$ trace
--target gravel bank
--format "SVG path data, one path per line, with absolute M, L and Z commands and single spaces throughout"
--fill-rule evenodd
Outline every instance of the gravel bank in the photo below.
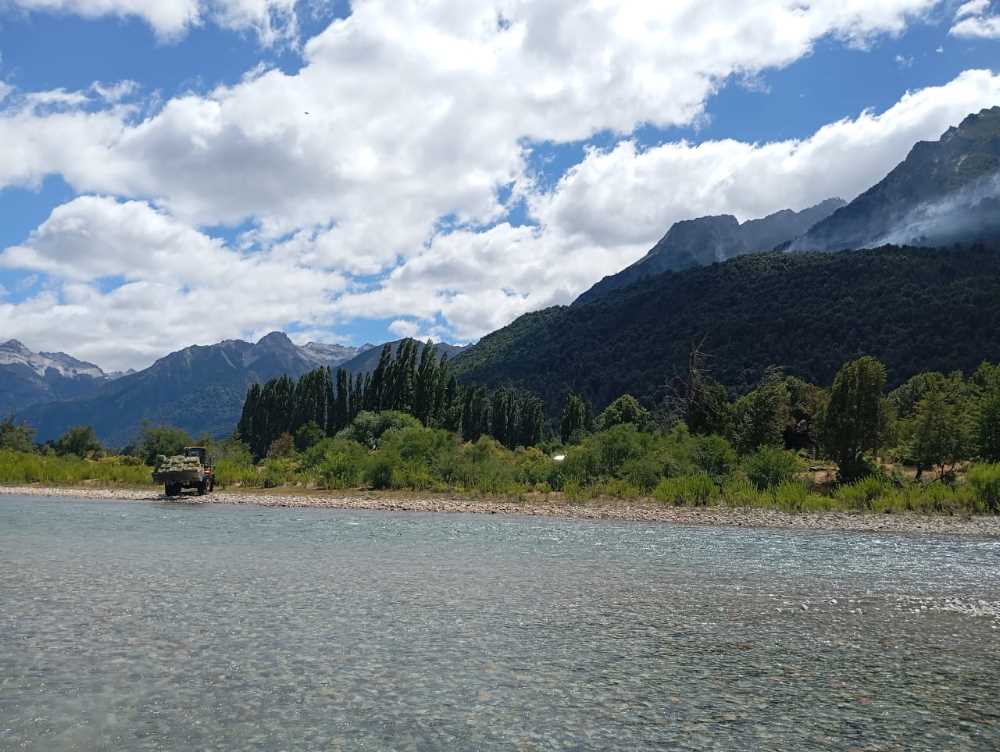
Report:
M 719 507 L 695 508 L 672 507 L 644 501 L 599 501 L 575 503 L 558 500 L 519 501 L 500 499 L 480 499 L 442 495 L 301 492 L 233 490 L 222 491 L 203 497 L 188 494 L 181 499 L 169 499 L 154 489 L 138 490 L 102 488 L 52 488 L 29 486 L 25 487 L 0 487 L 0 495 L 16 495 L 58 498 L 63 497 L 140 502 L 247 504 L 269 507 L 280 507 L 354 509 L 400 512 L 466 513 L 556 517 L 580 519 L 655 522 L 710 526 L 833 530 L 885 533 L 909 533 L 943 535 L 970 535 L 1000 537 L 1000 516 L 957 517 L 939 516 L 855 514 L 839 512 L 792 514 L 774 510 Z

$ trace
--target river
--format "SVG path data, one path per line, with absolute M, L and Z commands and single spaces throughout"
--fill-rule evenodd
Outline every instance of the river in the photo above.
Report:
M 0 497 L 0 750 L 634 750 L 996 750 L 1000 745 L 1000 540 L 726 528 L 525 518 Z

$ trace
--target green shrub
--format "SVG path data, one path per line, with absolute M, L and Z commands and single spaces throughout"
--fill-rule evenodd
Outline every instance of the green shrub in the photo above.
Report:
M 359 484 L 369 453 L 357 442 L 341 439 L 333 439 L 322 442 L 313 448 L 322 446 L 322 455 L 317 459 L 313 453 L 307 459 L 316 463 L 312 466 L 321 486 L 328 489 L 342 489 L 355 487 Z
M 784 482 L 772 488 L 771 493 L 775 504 L 780 510 L 791 512 L 801 512 L 809 501 L 809 491 L 804 483 L 792 480 Z
M 338 433 L 336 437 L 355 441 L 364 446 L 373 449 L 378 447 L 382 436 L 390 430 L 408 428 L 418 428 L 423 426 L 418 419 L 406 413 L 397 411 L 384 411 L 375 413 L 364 411 L 357 415 L 350 425 Z
M 735 478 L 725 482 L 721 490 L 721 499 L 726 505 L 736 507 L 762 507 L 770 503 L 770 497 L 751 482 L 744 478 Z
M 764 490 L 772 488 L 794 479 L 801 468 L 801 463 L 797 456 L 790 452 L 773 447 L 763 447 L 758 450 L 743 460 L 743 469 L 750 481 L 759 489 Z
M 876 508 L 877 503 L 891 491 L 892 487 L 885 479 L 872 475 L 850 484 L 841 485 L 836 491 L 835 496 L 846 508 L 857 511 L 871 511 Z
M 718 487 L 708 475 L 688 475 L 674 478 L 665 478 L 656 487 L 653 493 L 654 497 L 659 501 L 680 506 L 705 506 L 714 501 L 718 501 L 721 495 Z
M 264 478 L 253 464 L 245 464 L 229 459 L 223 459 L 216 462 L 216 484 L 220 487 L 231 487 L 235 486 L 247 488 L 261 488 L 264 483 Z
M 728 476 L 733 472 L 738 463 L 736 451 L 725 438 L 716 435 L 695 437 L 693 441 L 693 460 L 700 471 L 719 481 Z
M 971 467 L 967 475 L 967 482 L 976 499 L 991 513 L 1000 513 L 1000 464 L 981 464 Z
M 393 479 L 394 463 L 391 458 L 381 455 L 374 455 L 369 458 L 362 474 L 367 485 L 373 489 L 380 490 L 389 489 L 393 487 Z

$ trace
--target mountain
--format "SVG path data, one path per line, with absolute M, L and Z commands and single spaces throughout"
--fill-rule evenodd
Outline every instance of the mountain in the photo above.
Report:
M 655 404 L 662 398 L 662 386 L 669 377 L 683 372 L 691 346 L 703 340 L 713 376 L 737 393 L 751 389 L 770 365 L 819 384 L 829 384 L 843 362 L 868 353 L 886 362 L 891 384 L 896 385 L 920 370 L 972 370 L 985 360 L 1000 361 L 1000 243 L 948 249 L 886 248 L 835 253 L 770 253 L 746 255 L 726 262 L 648 278 L 588 303 L 552 308 L 522 316 L 510 325 L 487 336 L 455 358 L 454 367 L 461 381 L 525 387 L 545 398 L 550 415 L 559 412 L 569 390 L 580 391 L 600 409 L 625 392 Z
M 84 396 L 94 393 L 111 378 L 96 365 L 82 361 L 64 353 L 33 352 L 16 339 L 0 344 L 0 415 L 6 416 L 29 405 Z
M 302 353 L 313 360 L 317 366 L 337 367 L 365 352 L 374 348 L 373 344 L 367 343 L 358 348 L 336 344 L 310 342 L 301 348 Z
M 370 373 L 377 367 L 380 357 L 383 346 L 369 346 L 352 359 L 342 363 L 339 367 L 353 375 Z M 445 343 L 436 343 L 438 355 L 446 354 L 450 360 L 466 348 Z M 392 348 L 394 354 L 398 352 L 399 348 L 405 340 L 402 339 L 388 343 Z M 418 341 L 417 356 L 419 358 L 425 344 Z
M 839 250 L 872 247 L 887 243 L 933 246 L 1000 238 L 1000 109 L 999 105 L 968 117 L 957 127 L 950 128 L 937 142 L 918 142 L 906 158 L 881 181 L 850 203 L 816 225 L 788 246 L 791 250 Z
M 86 395 L 68 395 L 59 401 L 33 405 L 19 411 L 18 415 L 37 428 L 39 441 L 56 438 L 73 425 L 92 425 L 102 442 L 112 446 L 122 446 L 135 438 L 144 422 L 178 426 L 193 434 L 221 435 L 231 432 L 237 422 L 249 385 L 285 374 L 296 378 L 321 366 L 338 366 L 348 357 L 357 355 L 363 349 L 313 343 L 299 348 L 283 333 L 273 332 L 255 344 L 238 340 L 230 340 L 209 346 L 192 346 L 166 356 L 142 371 L 122 375 Z
M 642 279 L 669 271 L 677 271 L 696 266 L 704 266 L 756 251 L 769 251 L 800 236 L 820 221 L 828 217 L 847 203 L 835 197 L 800 212 L 783 210 L 763 218 L 740 223 L 733 215 L 710 216 L 675 223 L 661 240 L 641 259 L 621 272 L 604 278 L 577 299 L 577 303 L 588 302 Z
M 255 343 L 231 339 L 211 346 L 192 346 L 166 356 L 145 370 L 107 377 L 90 392 L 60 396 L 30 403 L 21 402 L 16 394 L 10 399 L 19 416 L 37 429 L 39 442 L 54 439 L 74 425 L 92 425 L 102 442 L 109 446 L 120 447 L 132 441 L 139 433 L 144 423 L 178 426 L 195 436 L 203 434 L 218 436 L 230 433 L 238 421 L 248 387 L 285 374 L 296 378 L 319 367 L 344 368 L 352 372 L 373 371 L 382 348 L 367 344 L 359 348 L 314 342 L 298 347 L 283 332 L 272 332 Z M 452 354 L 461 348 L 441 345 Z M 76 370 L 97 367 L 82 363 Z M 396 350 L 402 341 L 391 343 Z M 69 370 L 71 358 L 64 367 Z M 0 347 L 0 363 L 4 356 Z

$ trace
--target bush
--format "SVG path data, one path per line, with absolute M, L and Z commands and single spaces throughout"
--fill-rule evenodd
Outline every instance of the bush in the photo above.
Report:
M 759 507 L 767 505 L 771 499 L 748 479 L 740 478 L 730 480 L 723 485 L 721 492 L 721 498 L 726 505 L 736 507 Z
M 850 484 L 840 486 L 835 493 L 835 498 L 848 508 L 857 511 L 873 511 L 880 500 L 892 491 L 892 487 L 888 482 L 878 476 L 872 475 Z
M 790 452 L 773 447 L 763 447 L 746 458 L 743 463 L 743 469 L 750 481 L 760 490 L 766 490 L 780 485 L 794 479 L 802 466 L 797 456 Z
M 719 488 L 708 475 L 690 475 L 674 478 L 665 478 L 656 487 L 653 495 L 659 501 L 680 506 L 705 506 L 720 498 Z
M 34 442 L 35 429 L 25 424 L 15 422 L 13 417 L 8 417 L 0 422 L 0 449 L 29 453 L 35 450 Z
M 385 490 L 393 487 L 394 463 L 391 458 L 381 455 L 376 455 L 369 458 L 362 474 L 367 485 L 373 489 L 380 490 Z
M 322 428 L 314 421 L 310 421 L 298 428 L 294 435 L 294 441 L 295 447 L 299 452 L 303 452 L 316 445 L 325 438 L 325 434 Z
M 368 459 L 368 453 L 365 448 L 356 442 L 343 439 L 328 439 L 313 447 L 322 449 L 321 455 L 314 461 L 312 455 L 306 459 L 307 467 L 313 468 L 321 486 L 328 489 L 342 489 L 355 487 L 360 483 L 363 470 Z
M 784 511 L 793 512 L 798 512 L 803 511 L 809 500 L 809 493 L 808 489 L 804 483 L 796 481 L 786 481 L 778 485 L 772 489 L 772 497 L 776 506 Z
M 397 430 L 405 428 L 419 428 L 423 426 L 418 419 L 404 412 L 394 411 L 371 412 L 363 411 L 357 415 L 350 425 L 339 432 L 336 437 L 351 440 L 371 449 L 377 448 L 383 435 L 391 430 Z
M 971 467 L 967 475 L 967 483 L 978 501 L 984 505 L 985 509 L 992 513 L 1000 513 L 1000 464 L 981 464 Z
M 85 458 L 103 452 L 103 448 L 98 440 L 93 428 L 89 426 L 77 426 L 67 430 L 53 445 L 57 455 L 62 456 L 73 455 L 80 458 Z
M 694 438 L 693 460 L 698 469 L 711 477 L 718 482 L 731 474 L 738 464 L 736 451 L 724 437 L 714 436 L 702 436 Z
M 154 427 L 146 425 L 143 429 L 138 447 L 134 450 L 144 461 L 149 466 L 156 466 L 158 456 L 173 456 L 181 454 L 185 447 L 192 446 L 192 439 L 186 432 L 181 429 L 166 426 Z

